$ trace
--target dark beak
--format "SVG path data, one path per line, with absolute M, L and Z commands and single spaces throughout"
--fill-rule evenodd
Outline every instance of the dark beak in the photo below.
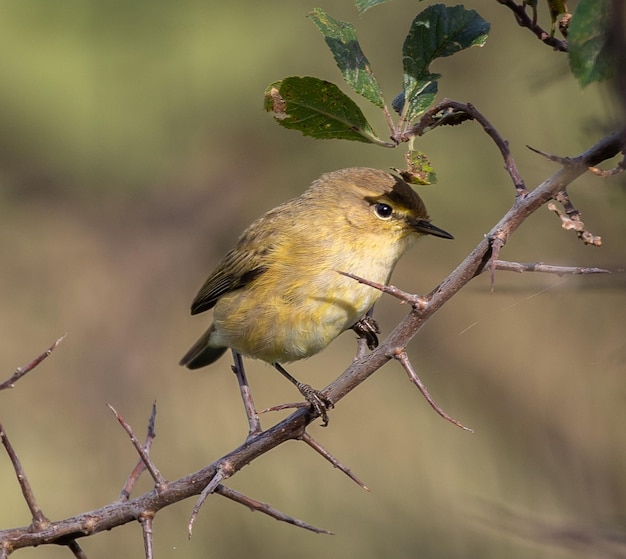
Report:
M 413 228 L 418 232 L 425 234 L 431 235 L 442 238 L 449 239 L 455 239 L 451 234 L 440 228 L 425 220 L 419 220 L 412 223 Z

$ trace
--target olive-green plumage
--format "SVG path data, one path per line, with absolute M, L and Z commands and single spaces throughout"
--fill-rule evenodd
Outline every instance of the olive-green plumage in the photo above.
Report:
M 398 259 L 421 234 L 452 238 L 448 233 L 430 224 L 426 209 L 421 199 L 407 183 L 392 174 L 369 168 L 349 168 L 322 175 L 300 196 L 277 207 L 256 220 L 244 231 L 235 247 L 224 257 L 199 291 L 191 306 L 192 315 L 214 308 L 213 323 L 181 360 L 181 364 L 191 369 L 202 367 L 215 361 L 230 347 L 242 354 L 271 363 L 285 363 L 311 356 L 323 349 L 342 332 L 350 328 L 363 317 L 381 295 L 380 291 L 339 274 L 343 271 L 386 285 Z

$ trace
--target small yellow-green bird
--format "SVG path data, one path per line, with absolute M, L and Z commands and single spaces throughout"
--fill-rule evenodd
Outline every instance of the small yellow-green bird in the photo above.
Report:
M 358 324 L 381 295 L 380 291 L 338 273 L 345 272 L 386 285 L 397 261 L 419 236 L 427 234 L 449 239 L 454 237 L 430 223 L 424 203 L 411 187 L 398 176 L 371 168 L 347 168 L 322 175 L 301 195 L 271 210 L 251 224 L 240 237 L 235 247 L 226 254 L 198 292 L 191 306 L 191 315 L 214 308 L 213 323 L 179 362 L 192 370 L 214 363 L 229 347 L 241 354 L 270 363 L 294 383 L 327 424 L 326 408 L 333 405 L 320 393 L 296 381 L 281 365 L 317 354 L 340 334 Z

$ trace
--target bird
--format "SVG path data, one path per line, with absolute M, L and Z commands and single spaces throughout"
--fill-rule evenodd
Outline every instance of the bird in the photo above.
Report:
M 287 372 L 283 365 L 313 356 L 325 348 L 344 331 L 353 329 L 368 340 L 370 348 L 377 343 L 375 329 L 367 314 L 381 295 L 381 291 L 341 274 L 347 273 L 381 284 L 387 284 L 398 260 L 420 236 L 429 235 L 452 240 L 452 235 L 432 224 L 422 199 L 400 176 L 374 168 L 354 167 L 325 173 L 300 195 L 267 212 L 246 228 L 233 248 L 220 261 L 198 292 L 191 305 L 192 316 L 213 309 L 213 323 L 179 361 L 181 365 L 193 370 L 215 363 L 229 347 L 242 355 L 269 363 L 295 384 L 326 425 L 328 421 L 326 411 L 334 404 L 320 392 L 298 381 Z

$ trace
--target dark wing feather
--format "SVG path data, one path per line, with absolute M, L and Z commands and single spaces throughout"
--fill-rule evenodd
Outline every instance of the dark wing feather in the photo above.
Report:
M 223 259 L 198 292 L 191 306 L 191 314 L 194 315 L 211 309 L 223 295 L 246 286 L 256 278 L 268 269 L 263 257 L 268 253 L 267 249 L 257 252 L 258 251 L 242 250 L 247 243 L 240 243 L 237 248 L 230 251 Z
M 268 212 L 249 226 L 240 238 L 235 248 L 227 253 L 197 294 L 192 304 L 191 310 L 192 314 L 197 314 L 212 308 L 223 295 L 248 285 L 262 274 L 271 266 L 274 246 L 291 237 L 291 232 L 295 222 L 294 211 L 298 210 L 297 198 L 284 204 Z

